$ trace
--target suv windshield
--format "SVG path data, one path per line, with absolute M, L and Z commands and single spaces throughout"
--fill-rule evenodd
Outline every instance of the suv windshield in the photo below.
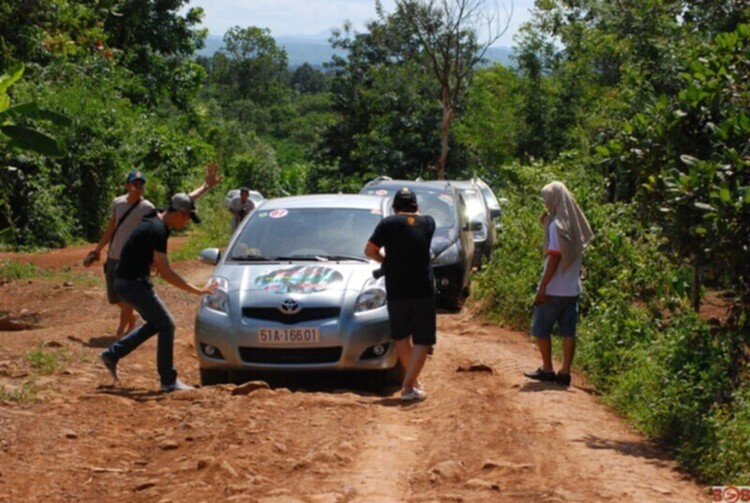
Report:
M 337 208 L 299 208 L 256 211 L 243 229 L 228 254 L 230 260 L 252 260 L 255 256 L 260 260 L 281 260 L 304 259 L 320 260 L 365 259 L 364 248 L 375 227 L 382 217 L 379 211 L 367 209 Z

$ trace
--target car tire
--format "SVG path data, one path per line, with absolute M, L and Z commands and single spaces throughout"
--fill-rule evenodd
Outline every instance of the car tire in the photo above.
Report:
M 200 375 L 201 385 L 204 386 L 228 383 L 228 373 L 227 371 L 212 369 L 200 369 Z
M 371 370 L 368 385 L 374 391 L 381 391 L 388 388 L 400 387 L 403 381 L 405 374 L 405 370 L 399 362 L 392 368 L 382 370 L 372 371 Z

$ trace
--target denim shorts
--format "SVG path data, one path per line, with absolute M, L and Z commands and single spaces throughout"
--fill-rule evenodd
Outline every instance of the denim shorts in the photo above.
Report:
M 549 339 L 556 323 L 558 328 L 558 334 L 563 337 L 575 337 L 578 313 L 578 296 L 569 297 L 553 296 L 546 296 L 546 303 L 534 306 L 533 319 L 531 331 L 531 335 L 537 338 Z

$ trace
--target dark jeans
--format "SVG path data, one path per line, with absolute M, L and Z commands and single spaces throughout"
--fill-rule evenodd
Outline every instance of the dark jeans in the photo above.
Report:
M 136 280 L 128 280 L 117 278 L 115 282 L 115 288 L 120 297 L 140 314 L 145 323 L 129 333 L 104 352 L 107 357 L 116 362 L 130 353 L 152 336 L 158 332 L 157 353 L 157 366 L 162 385 L 169 385 L 175 382 L 177 373 L 173 366 L 173 348 L 175 325 L 173 318 L 161 300 L 155 292 L 149 278 L 140 278 Z

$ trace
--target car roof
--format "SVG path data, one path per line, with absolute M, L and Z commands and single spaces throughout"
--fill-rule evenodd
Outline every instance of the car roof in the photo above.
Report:
M 315 194 L 311 195 L 292 196 L 272 199 L 264 201 L 262 210 L 308 208 L 339 208 L 362 209 L 382 209 L 384 198 L 380 196 L 373 195 L 351 194 Z
M 397 190 L 401 188 L 406 187 L 416 192 L 447 190 L 451 190 L 451 186 L 448 182 L 439 180 L 433 181 L 398 180 L 397 180 L 385 180 L 377 179 L 367 183 L 360 191 L 381 189 L 388 190 Z

